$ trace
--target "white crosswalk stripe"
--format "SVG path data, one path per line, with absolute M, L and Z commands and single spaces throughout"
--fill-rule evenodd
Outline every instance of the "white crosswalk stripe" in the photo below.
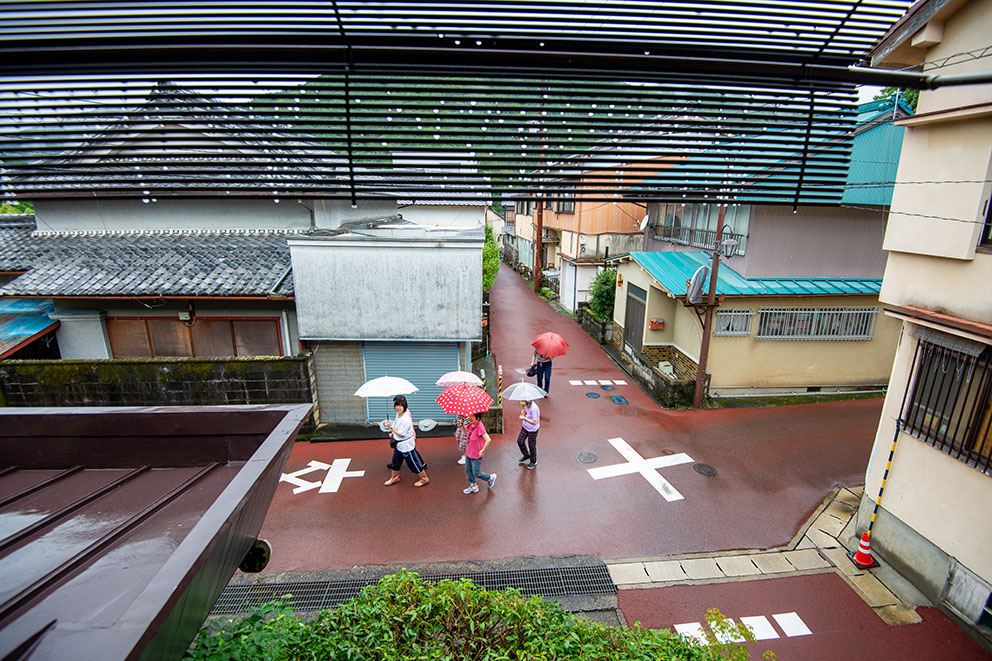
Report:
M 811 635 L 811 631 L 806 625 L 796 612 L 788 612 L 790 613 L 773 614 L 772 616 L 783 631 L 788 637 Z

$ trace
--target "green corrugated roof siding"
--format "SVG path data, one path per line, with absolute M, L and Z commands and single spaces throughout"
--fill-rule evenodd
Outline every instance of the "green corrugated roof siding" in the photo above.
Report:
M 763 296 L 844 295 L 855 294 L 876 295 L 880 292 L 881 278 L 745 278 L 724 263 L 720 265 L 716 290 L 718 295 L 733 296 Z M 711 266 L 712 256 L 705 252 L 633 252 L 628 255 L 645 269 L 663 288 L 676 295 L 685 295 L 686 283 L 700 266 Z
M 905 129 L 886 121 L 854 136 L 849 154 L 840 134 L 819 133 L 811 138 L 811 147 L 820 149 L 820 155 L 829 154 L 831 164 L 848 168 L 840 204 L 861 205 L 889 205 Z M 664 175 L 645 180 L 645 185 L 677 184 L 688 186 L 701 181 L 720 180 L 730 170 L 693 160 L 700 157 L 723 159 L 727 168 L 748 166 L 732 159 L 735 150 L 743 149 L 744 145 L 768 147 L 777 146 L 767 138 L 774 134 L 774 128 L 769 134 L 757 133 L 741 136 L 718 147 L 707 149 L 668 170 Z M 803 185 L 798 204 L 836 203 L 837 188 L 836 171 L 821 167 L 806 167 L 803 171 Z M 750 176 L 746 183 L 756 191 L 776 191 L 782 189 L 782 182 L 797 178 L 801 166 L 791 154 L 781 160 L 779 165 Z M 892 98 L 860 104 L 855 126 L 861 126 L 893 113 Z M 736 203 L 768 204 L 797 202 L 793 196 L 750 197 L 746 187 L 736 197 Z M 901 99 L 899 105 L 908 113 L 912 113 Z M 794 128 L 782 133 L 797 133 Z M 684 173 L 684 181 L 678 177 Z
M 890 122 L 886 122 L 855 136 L 846 187 L 842 199 L 842 204 L 888 206 L 891 202 L 894 182 L 897 170 L 905 128 L 896 126 Z

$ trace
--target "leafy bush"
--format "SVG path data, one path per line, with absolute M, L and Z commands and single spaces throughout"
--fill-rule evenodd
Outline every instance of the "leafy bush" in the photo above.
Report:
M 613 268 L 607 268 L 598 273 L 592 282 L 589 309 L 599 320 L 604 321 L 612 318 L 615 298 L 617 270 Z
M 492 228 L 487 224 L 485 227 L 485 240 L 483 248 L 483 292 L 487 292 L 493 284 L 499 268 L 500 259 L 499 254 L 499 248 L 495 240 Z
M 747 660 L 747 649 L 741 644 L 716 642 L 707 647 L 664 630 L 611 627 L 571 615 L 556 604 L 534 597 L 525 597 L 515 590 L 485 591 L 467 580 L 443 581 L 435 585 L 424 583 L 415 573 L 403 572 L 387 577 L 337 609 L 321 612 L 312 623 L 291 616 L 284 602 L 271 602 L 243 619 L 222 626 L 217 630 L 203 629 L 186 655 L 191 659 L 337 659 L 345 660 L 390 659 L 509 660 L 513 659 L 642 660 L 707 661 L 717 659 Z M 717 620 L 713 630 L 735 626 Z

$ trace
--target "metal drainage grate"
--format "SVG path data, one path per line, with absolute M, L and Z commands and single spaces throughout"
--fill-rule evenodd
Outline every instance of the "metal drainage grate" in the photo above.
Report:
M 486 590 L 519 589 L 523 594 L 554 598 L 572 595 L 615 594 L 617 589 L 610 576 L 605 564 L 594 566 L 492 571 L 488 572 L 428 575 L 421 577 L 426 582 L 437 583 L 442 580 L 467 578 Z M 210 613 L 216 615 L 244 613 L 266 602 L 290 594 L 286 600 L 292 609 L 298 611 L 318 610 L 335 607 L 358 595 L 362 588 L 377 583 L 379 578 L 325 581 L 308 581 L 226 586 Z

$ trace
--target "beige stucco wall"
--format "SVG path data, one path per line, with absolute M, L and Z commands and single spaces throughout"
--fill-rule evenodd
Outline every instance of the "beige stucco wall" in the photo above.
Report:
M 976 253 L 971 261 L 952 260 L 904 253 L 891 253 L 888 261 L 879 299 L 887 304 L 915 306 L 987 324 L 992 324 L 992 293 L 989 288 L 992 281 L 992 255 L 985 253 Z M 968 245 L 974 245 L 978 239 L 973 242 L 969 240 Z
M 534 217 L 532 216 L 517 214 L 515 218 L 515 222 L 514 227 L 515 235 L 523 238 L 526 240 L 533 242 L 535 237 Z
M 992 116 L 979 121 L 939 123 L 908 128 L 905 135 L 883 248 L 888 251 L 909 252 L 958 259 L 970 259 L 974 256 L 984 219 L 982 205 L 987 188 L 983 182 L 987 177 L 992 156 Z M 992 91 L 988 100 L 992 103 Z
M 731 388 L 752 387 L 757 388 L 858 386 L 882 384 L 888 382 L 901 322 L 879 312 L 873 338 L 869 341 L 826 341 L 756 340 L 758 309 L 765 308 L 880 307 L 874 296 L 850 296 L 845 297 L 763 298 L 729 299 L 718 309 L 727 310 L 753 310 L 751 336 L 713 336 L 711 340 L 708 367 L 711 376 L 711 388 Z
M 983 192 L 988 195 L 987 175 L 992 154 L 992 117 L 986 113 L 984 117 L 973 117 L 960 121 L 941 121 L 921 125 L 910 120 L 904 139 L 884 248 L 893 251 L 904 251 L 969 260 L 974 254 L 981 228 Z M 930 61 L 960 53 L 987 47 L 992 29 L 992 0 L 973 0 L 955 6 L 943 26 L 942 41 L 920 54 L 921 61 Z M 992 104 L 992 84 L 947 86 L 921 93 L 917 113 L 922 114 Z M 989 65 L 986 59 L 957 57 L 954 64 L 939 69 L 940 77 L 988 71 Z M 909 217 L 899 212 L 919 214 Z M 951 222 L 940 218 L 958 219 Z
M 905 433 L 900 433 L 881 504 L 886 510 L 987 581 L 992 582 L 992 529 L 988 517 L 977 512 L 987 503 L 992 480 L 975 469 Z M 885 402 L 866 477 L 865 497 L 873 502 L 877 498 L 886 467 L 899 412 L 917 342 L 907 331 L 903 333 L 899 351 L 894 362 L 889 392 Z M 859 530 L 865 530 L 869 521 L 859 521 Z

